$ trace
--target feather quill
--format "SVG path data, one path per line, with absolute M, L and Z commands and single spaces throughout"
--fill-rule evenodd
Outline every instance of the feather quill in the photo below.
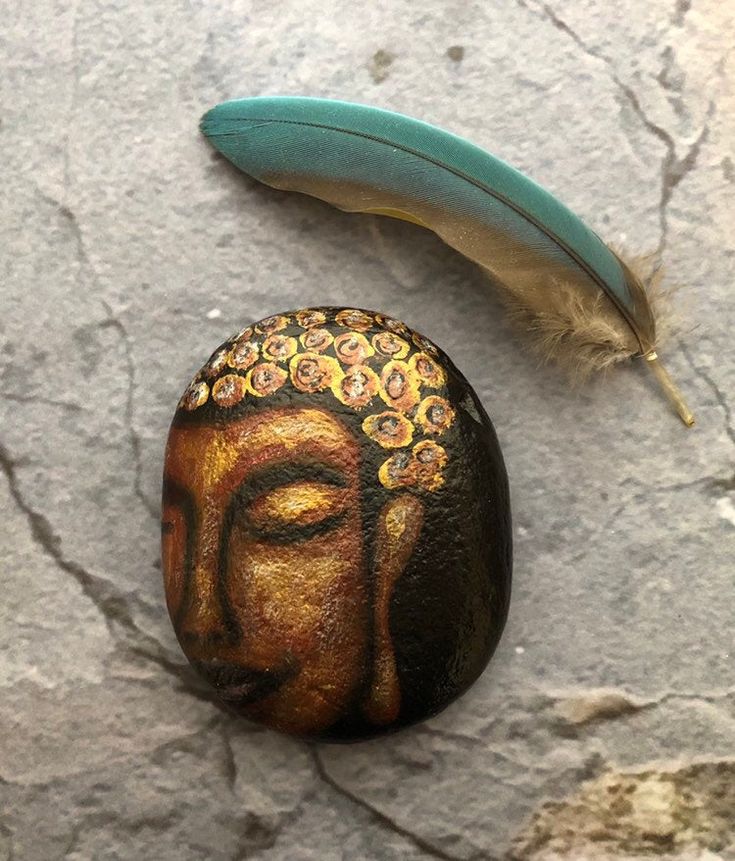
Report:
M 244 172 L 273 187 L 310 194 L 346 211 L 380 214 L 410 221 L 432 230 L 448 244 L 484 268 L 498 287 L 513 319 L 525 328 L 544 357 L 560 361 L 578 378 L 636 356 L 644 357 L 685 424 L 692 425 L 694 418 L 658 360 L 656 324 L 652 302 L 641 277 L 560 201 L 505 162 L 455 135 L 406 116 L 366 106 L 337 101 L 297 97 L 263 97 L 225 102 L 210 110 L 202 119 L 201 129 L 215 147 Z

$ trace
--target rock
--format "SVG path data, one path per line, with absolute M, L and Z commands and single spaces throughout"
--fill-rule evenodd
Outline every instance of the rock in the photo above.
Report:
M 730 857 L 735 849 L 732 826 L 732 814 L 735 798 L 733 762 L 722 761 L 694 764 L 672 769 L 651 769 L 633 772 L 609 771 L 596 780 L 586 784 L 572 798 L 544 805 L 523 834 L 519 836 L 510 858 L 514 861 L 556 861 L 560 859 L 583 858 L 595 861 L 657 857 L 690 861 Z
M 169 435 L 165 461 L 163 505 L 163 569 L 169 613 L 185 655 L 231 709 L 272 727 L 296 735 L 343 740 L 370 737 L 420 720 L 445 708 L 479 676 L 498 642 L 507 615 L 511 570 L 510 512 L 505 468 L 492 425 L 471 387 L 443 352 L 399 321 L 361 310 L 324 308 L 277 314 L 239 332 L 216 350 L 182 395 Z

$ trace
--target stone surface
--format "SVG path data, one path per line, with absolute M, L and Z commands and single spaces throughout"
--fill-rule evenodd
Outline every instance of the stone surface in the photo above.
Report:
M 288 734 L 321 740 L 354 741 L 386 734 L 437 714 L 478 679 L 496 647 L 507 616 L 513 563 L 507 474 L 492 423 L 463 376 L 439 347 L 401 322 L 372 311 L 338 308 L 303 309 L 275 314 L 241 330 L 217 347 L 182 394 L 169 432 L 164 463 L 162 518 L 162 567 L 169 614 L 184 654 L 232 711 Z
M 595 839 L 611 859 L 636 857 L 631 834 L 659 834 L 683 792 L 702 805 L 678 837 L 645 843 L 646 857 L 732 859 L 735 849 L 714 794 L 732 768 L 735 733 L 732 574 L 735 534 L 733 325 L 735 106 L 732 4 L 706 0 L 467 3 L 301 3 L 41 0 L 25 4 L 2 2 L 2 272 L 0 441 L 3 569 L 0 609 L 0 860 L 59 859 L 459 859 L 595 857 L 587 843 Z M 515 586 L 508 627 L 491 667 L 464 697 L 426 724 L 351 749 L 301 744 L 228 719 L 187 669 L 167 620 L 159 569 L 158 502 L 166 430 L 182 385 L 230 332 L 275 310 L 318 303 L 379 307 L 440 342 L 476 388 L 497 429 L 510 476 L 515 528 Z M 266 93 L 298 93 L 367 101 L 417 116 L 466 135 L 545 183 L 611 242 L 662 253 L 681 316 L 678 332 L 661 353 L 697 412 L 698 426 L 686 433 L 638 366 L 572 393 L 554 368 L 538 369 L 503 321 L 480 272 L 413 225 L 337 213 L 321 203 L 260 188 L 216 157 L 195 130 L 202 111 L 225 98 Z M 656 805 L 636 808 L 636 827 L 600 814 L 600 792 L 608 778 L 642 783 Z M 572 836 L 555 833 L 549 811 L 572 827 Z

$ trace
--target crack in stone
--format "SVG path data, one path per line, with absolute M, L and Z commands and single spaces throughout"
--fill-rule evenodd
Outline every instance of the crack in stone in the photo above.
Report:
M 676 26 L 680 27 L 683 26 L 685 18 L 692 6 L 692 0 L 676 0 L 675 7 L 672 17 L 672 23 Z
M 484 752 L 490 754 L 494 760 L 499 760 L 514 768 L 528 769 L 534 766 L 533 757 L 523 758 L 515 751 L 511 754 L 506 753 L 491 744 L 489 737 L 493 730 L 493 725 L 485 723 L 476 733 L 472 734 L 436 728 L 426 724 L 422 724 L 414 728 L 414 732 L 449 743 L 456 749 L 472 752 L 480 745 Z M 543 694 L 538 698 L 543 701 L 536 704 L 533 710 L 538 711 L 542 704 L 548 705 L 550 701 L 548 695 Z M 498 781 L 504 784 L 508 781 L 498 777 Z
M 398 835 L 429 856 L 447 861 L 470 861 L 474 858 L 481 858 L 485 861 L 493 861 L 492 857 L 485 853 L 467 858 L 450 854 L 437 847 L 419 835 L 413 833 L 363 799 L 341 785 L 328 773 L 317 748 L 311 744 L 309 747 L 319 778 L 328 786 L 337 793 L 365 811 L 385 830 Z
M 14 847 L 14 832 L 7 826 L 0 822 L 0 836 L 7 838 L 7 848 L 8 850 L 7 861 L 14 861 L 15 856 Z
M 660 236 L 656 251 L 656 256 L 662 255 L 668 243 L 668 207 L 673 191 L 696 165 L 698 154 L 709 133 L 709 122 L 715 110 L 714 101 L 710 101 L 705 124 L 694 143 L 683 158 L 677 158 L 675 141 L 668 131 L 656 123 L 646 114 L 634 89 L 619 77 L 613 61 L 601 51 L 589 45 L 546 3 L 536 3 L 525 0 L 515 0 L 518 4 L 549 23 L 572 39 L 579 48 L 588 56 L 601 62 L 608 68 L 611 79 L 621 92 L 644 127 L 663 144 L 665 150 L 661 165 L 661 189 L 658 208 L 660 229 Z M 689 0 L 678 0 L 678 4 L 686 7 L 685 14 L 690 5 Z
M 65 558 L 60 549 L 61 542 L 46 517 L 32 508 L 24 499 L 20 489 L 16 471 L 17 464 L 12 459 L 4 446 L 0 443 L 0 468 L 6 477 L 11 495 L 17 506 L 27 518 L 33 539 L 46 555 L 50 557 L 59 568 L 71 575 L 80 585 L 84 593 L 100 611 L 112 633 L 113 622 L 119 623 L 123 628 L 140 633 L 133 621 L 125 597 L 108 581 L 90 573 L 77 563 Z
M 709 122 L 714 111 L 714 102 L 710 101 L 706 120 L 700 133 L 683 158 L 677 159 L 675 146 L 671 138 L 671 147 L 667 152 L 662 168 L 662 193 L 659 208 L 661 228 L 661 238 L 657 252 L 661 255 L 666 247 L 668 240 L 668 207 L 674 191 L 682 181 L 696 166 L 701 147 L 706 141 L 709 135 Z
M 655 79 L 661 88 L 666 91 L 667 100 L 677 115 L 683 120 L 688 120 L 688 113 L 682 95 L 685 78 L 684 74 L 677 74 L 675 67 L 675 53 L 671 46 L 667 44 L 662 53 L 662 65 L 660 71 L 656 74 Z
M 643 708 L 656 707 L 671 701 L 682 700 L 687 702 L 702 703 L 713 705 L 724 700 L 728 700 L 735 697 L 735 688 L 715 692 L 705 693 L 670 691 L 666 692 L 654 700 L 643 703 Z
M 121 811 L 101 810 L 82 817 L 81 821 L 75 824 L 74 829 L 76 833 L 72 835 L 72 846 L 78 844 L 83 834 L 92 831 L 94 835 L 104 834 L 108 826 L 119 826 L 128 834 L 135 834 L 144 829 L 148 829 L 158 832 L 164 832 L 181 820 L 184 814 L 179 810 L 175 808 L 165 813 L 135 816 L 127 816 Z
M 122 321 L 116 316 L 107 300 L 99 299 L 108 317 L 100 325 L 114 328 L 120 337 L 124 350 L 128 384 L 125 408 L 125 420 L 134 463 L 133 492 L 151 518 L 158 522 L 160 515 L 158 507 L 149 501 L 142 488 L 142 475 L 143 471 L 141 442 L 140 437 L 134 426 L 134 406 L 136 371 L 130 336 Z M 87 252 L 81 226 L 73 210 L 47 194 L 36 185 L 36 191 L 43 200 L 56 209 L 66 221 L 74 237 L 77 253 L 77 262 L 82 270 L 88 270 L 96 281 L 96 273 Z
M 80 13 L 82 4 L 81 0 L 76 5 L 73 12 L 72 34 L 71 41 L 72 83 L 69 108 L 69 118 L 67 124 L 67 129 L 64 139 L 63 164 L 63 186 L 65 194 L 68 194 L 70 183 L 70 150 L 71 130 L 77 106 L 80 82 L 79 55 L 79 42 L 78 37 L 79 33 Z
M 72 402 L 47 398 L 41 396 L 29 395 L 23 395 L 12 393 L 3 393 L 3 399 L 19 403 L 43 404 L 45 405 L 64 409 L 77 413 L 83 411 L 83 407 L 79 404 Z
M 670 133 L 650 119 L 644 111 L 634 90 L 613 74 L 613 78 L 626 97 L 634 112 L 646 129 L 664 144 L 665 152 L 661 166 L 661 189 L 658 207 L 660 231 L 660 237 L 655 254 L 660 257 L 665 250 L 668 243 L 668 208 L 673 192 L 687 174 L 695 168 L 700 148 L 709 135 L 709 123 L 715 103 L 710 102 L 707 119 L 698 137 L 682 159 L 677 158 L 675 141 Z
M 221 726 L 224 749 L 224 774 L 230 791 L 234 794 L 236 786 L 238 774 L 237 765 L 235 758 L 227 722 L 222 722 Z
M 656 80 L 662 88 L 671 92 L 681 93 L 681 81 L 670 78 L 671 69 L 674 62 L 674 52 L 671 46 L 667 44 L 662 54 L 662 59 L 663 63 L 662 67 L 656 76 Z
M 594 539 L 610 531 L 622 513 L 629 507 L 650 499 L 653 496 L 700 487 L 705 491 L 712 493 L 723 490 L 730 491 L 735 484 L 735 479 L 725 478 L 719 475 L 707 475 L 690 481 L 674 483 L 657 487 L 646 485 L 634 478 L 628 478 L 621 486 L 629 483 L 633 483 L 642 489 L 632 495 L 615 508 L 601 527 L 590 534 L 583 549 L 569 557 L 570 564 L 579 564 L 592 552 L 595 545 Z M 735 432 L 728 423 L 726 430 L 735 444 Z M 723 398 L 719 403 L 727 409 Z M 713 381 L 709 382 L 714 385 Z
M 569 557 L 569 562 L 575 564 L 584 560 L 592 550 L 594 546 L 594 539 L 610 531 L 622 513 L 631 506 L 649 499 L 653 496 L 701 487 L 703 491 L 710 491 L 728 484 L 730 480 L 724 478 L 720 475 L 706 475 L 689 481 L 673 483 L 659 486 L 647 485 L 634 477 L 629 477 L 618 486 L 622 487 L 632 484 L 640 489 L 617 506 L 600 527 L 590 534 L 582 550 Z
M 265 850 L 272 848 L 278 840 L 281 830 L 291 817 L 287 816 L 280 817 L 274 824 L 267 818 L 249 811 L 240 819 L 242 825 L 239 831 L 239 839 L 246 841 L 251 845 L 244 849 L 238 849 L 232 861 L 245 861 Z
M 735 427 L 733 424 L 733 418 L 732 411 L 723 394 L 715 381 L 704 369 L 697 365 L 688 347 L 680 341 L 679 346 L 687 362 L 695 374 L 706 383 L 713 393 L 718 404 L 722 408 L 725 419 L 725 430 L 731 442 L 735 445 Z
M 149 749 L 146 753 L 147 758 L 156 764 L 164 763 L 172 753 L 183 753 L 198 757 L 200 753 L 197 743 L 204 737 L 215 729 L 221 721 L 220 715 L 216 715 L 206 721 L 196 729 L 160 743 Z
M 24 514 L 29 524 L 33 540 L 43 553 L 52 560 L 59 569 L 72 576 L 101 615 L 114 641 L 119 642 L 116 632 L 116 624 L 130 639 L 124 642 L 129 651 L 159 666 L 181 683 L 181 690 L 203 701 L 219 705 L 214 695 L 187 665 L 179 665 L 167 657 L 161 644 L 154 638 L 140 629 L 134 620 L 126 596 L 107 580 L 91 573 L 78 563 L 67 558 L 61 551 L 61 541 L 45 516 L 31 507 L 24 498 L 20 488 L 16 470 L 17 462 L 13 460 L 4 446 L 0 442 L 0 470 L 5 475 L 11 496 L 19 510 Z
M 592 689 L 567 694 L 553 693 L 541 693 L 547 700 L 547 706 L 551 708 L 568 723 L 580 727 L 612 720 L 625 720 L 647 711 L 651 711 L 672 702 L 679 701 L 715 706 L 722 701 L 735 698 L 735 689 L 728 689 L 706 693 L 683 691 L 666 691 L 652 699 L 638 699 L 627 692 L 616 689 Z
M 467 734 L 454 730 L 450 730 L 434 727 L 427 723 L 423 723 L 415 727 L 413 731 L 419 734 L 446 742 L 452 745 L 456 748 L 467 750 L 474 748 L 478 743 L 482 743 L 487 751 L 486 743 L 480 734 L 476 735 Z M 511 758 L 492 749 L 492 754 L 510 762 L 516 762 Z
M 126 645 L 130 653 L 155 664 L 181 684 L 178 690 L 187 694 L 202 702 L 212 705 L 225 714 L 229 714 L 210 686 L 187 664 L 182 664 L 168 658 L 159 642 L 149 635 L 145 635 L 136 625 L 135 630 L 141 639 L 150 645 L 151 649 L 134 644 L 128 643 Z
M 251 845 L 243 849 L 238 849 L 230 861 L 246 861 L 263 850 L 272 848 L 277 842 L 284 829 L 298 821 L 303 814 L 306 804 L 312 800 L 317 790 L 317 781 L 314 786 L 306 792 L 294 808 L 276 816 L 274 821 L 267 817 L 261 816 L 251 811 L 247 812 L 244 825 L 240 835 L 242 839 L 247 840 Z
M 73 824 L 70 836 L 62 857 L 66 859 L 72 852 L 76 850 L 80 835 L 80 825 L 76 823 Z
M 122 340 L 126 361 L 128 384 L 125 412 L 125 419 L 134 462 L 134 476 L 133 483 L 135 495 L 152 518 L 157 522 L 160 517 L 159 509 L 148 500 L 142 488 L 142 477 L 143 471 L 141 439 L 134 426 L 134 404 L 136 371 L 130 339 L 127 329 L 119 318 L 115 316 L 110 305 L 104 299 L 100 300 L 108 315 L 108 321 L 103 321 L 116 330 Z

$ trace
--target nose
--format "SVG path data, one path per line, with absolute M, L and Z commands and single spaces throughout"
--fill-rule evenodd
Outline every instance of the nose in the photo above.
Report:
M 221 599 L 218 594 L 217 584 L 211 581 L 209 571 L 196 567 L 192 573 L 188 595 L 177 625 L 178 635 L 183 645 L 191 646 L 197 644 L 201 645 L 222 643 L 228 639 L 228 630 Z
M 194 550 L 191 566 L 187 572 L 182 605 L 177 619 L 176 630 L 182 646 L 202 646 L 219 644 L 231 638 L 221 589 L 219 568 L 221 521 L 214 511 L 204 512 L 199 528 L 199 533 L 193 542 Z

